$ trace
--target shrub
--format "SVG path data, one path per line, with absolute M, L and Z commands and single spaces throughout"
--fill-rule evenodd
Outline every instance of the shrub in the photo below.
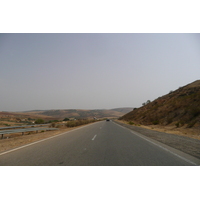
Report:
M 49 120 L 48 123 L 54 123 L 55 121 L 55 123 L 60 121 L 58 120 Z
M 74 127 L 86 124 L 95 122 L 96 120 L 82 119 L 82 120 L 68 121 L 66 125 L 68 127 Z
M 3 125 L 7 126 L 11 126 L 8 124 L 3 124 Z
M 154 125 L 155 125 L 159 124 L 159 120 L 156 120 L 151 123 Z
M 69 121 L 69 118 L 65 118 L 65 119 L 62 120 L 64 121 Z
M 175 124 L 177 128 L 180 126 L 180 123 L 178 122 Z
M 130 125 L 134 125 L 134 124 L 131 120 L 129 123 Z
M 43 124 L 44 122 L 44 120 L 42 119 L 36 119 L 35 124 Z
M 152 102 L 149 100 L 147 100 L 146 105 L 150 103 Z

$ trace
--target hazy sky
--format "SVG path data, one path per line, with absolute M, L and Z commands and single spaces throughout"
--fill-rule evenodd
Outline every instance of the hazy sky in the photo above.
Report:
M 148 100 L 153 100 L 178 88 L 199 79 L 200 73 L 200 34 L 91 34 L 50 34 L 0 34 L 0 92 L 1 96 L 0 107 L 0 111 L 21 111 L 41 109 L 107 109 L 121 107 L 139 107 Z

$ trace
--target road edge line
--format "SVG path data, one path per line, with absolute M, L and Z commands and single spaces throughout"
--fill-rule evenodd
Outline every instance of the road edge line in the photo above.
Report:
M 122 128 L 129 130 L 132 134 L 134 134 L 139 137 L 159 147 L 166 151 L 167 151 L 176 156 L 187 162 L 196 166 L 199 166 L 200 164 L 200 160 L 197 158 L 193 156 L 179 150 L 169 146 L 165 144 L 153 139 L 143 135 L 139 133 L 128 128 L 116 123 L 115 121 L 114 123 Z M 190 159 L 194 160 L 196 161 L 192 161 L 178 154 L 182 154 L 186 156 L 192 158 Z M 178 153 L 175 153 L 176 151 Z M 175 152 L 173 152 L 174 150 Z
M 84 126 L 76 128 L 75 129 L 64 132 L 50 137 L 36 141 L 22 146 L 17 147 L 13 149 L 11 149 L 7 151 L 0 153 L 0 156 L 14 151 L 30 146 L 44 141 L 60 136 L 70 132 L 72 132 L 76 130 L 80 130 L 79 129 L 95 124 L 93 123 L 89 124 L 88 124 Z M 97 123 L 96 121 L 95 123 Z

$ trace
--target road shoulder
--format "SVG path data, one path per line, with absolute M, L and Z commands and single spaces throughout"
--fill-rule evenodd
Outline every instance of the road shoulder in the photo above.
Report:
M 79 128 L 82 127 L 89 125 L 90 124 L 86 124 L 84 125 L 83 125 L 71 128 L 59 128 L 59 130 L 53 131 L 42 131 L 37 133 L 33 133 L 21 135 L 20 133 L 18 134 L 16 134 L 9 138 L 5 137 L 4 139 L 0 139 L 0 153 L 11 150 L 12 149 L 20 147 L 24 145 L 30 144 L 41 140 L 55 136 L 60 134 L 74 130 Z
M 115 120 L 114 122 L 120 125 L 129 129 L 137 132 L 145 136 L 160 142 L 188 154 L 197 158 L 200 159 L 200 140 L 195 139 L 183 136 L 172 134 L 161 132 L 153 130 L 147 129 L 140 127 L 132 125 L 126 124 L 118 120 Z

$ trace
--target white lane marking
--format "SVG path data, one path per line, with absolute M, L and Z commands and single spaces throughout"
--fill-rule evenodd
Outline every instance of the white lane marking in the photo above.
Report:
M 147 138 L 146 137 L 146 136 L 139 135 L 141 134 L 136 132 L 137 131 L 133 131 L 116 123 L 114 123 L 124 129 L 128 130 L 135 135 L 136 135 L 141 138 L 159 147 L 166 151 L 167 151 L 176 156 L 182 159 L 182 160 L 186 160 L 185 161 L 194 165 L 197 165 L 198 167 L 198 164 L 194 162 L 189 160 L 189 159 L 183 157 L 168 149 L 152 141 L 150 141 L 154 139 L 149 140 L 151 139 Z
M 96 135 L 91 139 L 94 140 L 95 139 L 97 135 Z
M 176 156 L 186 161 L 187 162 L 188 162 L 194 165 L 198 165 L 197 164 L 181 156 L 177 154 L 162 146 L 153 142 L 154 141 L 150 141 L 150 140 L 139 135 L 133 131 L 130 132 L 138 136 L 151 143 L 161 148 L 166 151 L 167 151 Z
M 94 123 L 86 125 L 85 126 L 74 129 L 66 132 L 61 133 L 57 135 L 52 136 L 41 140 L 39 140 L 35 142 L 30 143 L 16 148 L 9 150 L 5 152 L 0 153 L 0 156 L 14 151 L 27 147 L 33 145 L 37 143 L 39 143 L 43 141 L 48 140 L 53 138 L 58 137 L 67 133 L 75 131 L 86 127 L 89 126 L 93 125 Z M 100 122 L 95 122 L 98 123 Z

